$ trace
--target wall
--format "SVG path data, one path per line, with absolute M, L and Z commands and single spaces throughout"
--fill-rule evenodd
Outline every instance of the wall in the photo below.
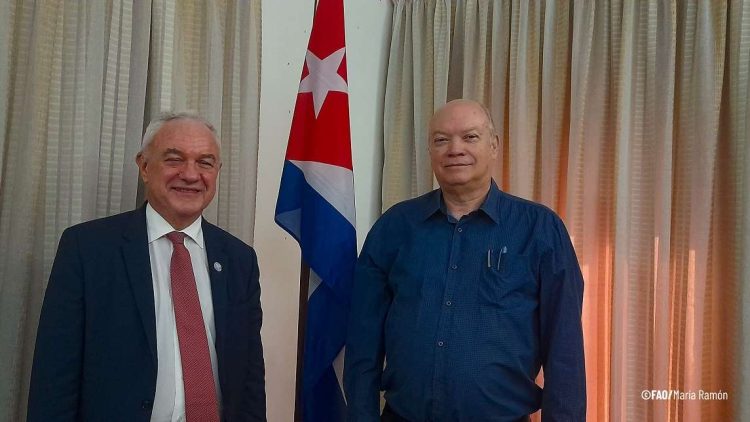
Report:
M 262 333 L 265 350 L 269 422 L 291 421 L 293 417 L 297 336 L 300 254 L 296 242 L 272 221 L 292 114 L 312 21 L 314 0 L 271 1 L 263 2 L 263 16 L 259 157 L 256 219 L 254 241 L 260 264 L 264 321 Z M 345 6 L 348 76 L 356 203 L 358 243 L 360 248 L 368 229 L 380 213 L 380 170 L 382 166 L 382 114 L 384 86 L 390 35 L 392 4 L 386 0 L 346 0 Z

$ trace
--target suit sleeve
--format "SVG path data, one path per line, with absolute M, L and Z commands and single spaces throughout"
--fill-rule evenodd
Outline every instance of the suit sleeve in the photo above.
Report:
M 348 422 L 380 421 L 380 388 L 385 354 L 384 343 L 384 325 L 387 313 L 392 301 L 392 296 L 387 284 L 387 273 L 382 263 L 382 248 L 385 243 L 385 239 L 380 239 L 377 223 L 368 237 L 356 265 L 346 348 L 344 378 L 344 384 L 348 407 Z
M 583 279 L 572 243 L 562 222 L 556 217 L 548 238 L 552 241 L 552 249 L 543 255 L 540 265 L 541 296 L 540 301 L 541 356 L 544 373 L 544 384 L 542 406 L 542 422 L 571 421 L 586 421 L 586 384 L 582 321 Z
M 84 313 L 84 292 L 82 268 L 77 239 L 72 229 L 67 229 L 61 237 L 45 294 L 38 328 L 30 386 L 28 406 L 28 421 L 74 421 L 80 419 L 78 414 L 82 372 Z
M 246 378 L 245 387 L 246 392 L 245 396 L 246 404 L 243 408 L 246 417 L 242 420 L 255 421 L 266 421 L 265 371 L 262 344 L 261 340 L 262 312 L 260 298 L 259 269 L 255 252 L 251 249 L 252 259 L 252 269 L 249 278 L 249 293 L 251 305 L 249 309 L 249 316 L 250 324 L 248 334 L 250 338 L 250 353 L 248 353 L 248 373 Z

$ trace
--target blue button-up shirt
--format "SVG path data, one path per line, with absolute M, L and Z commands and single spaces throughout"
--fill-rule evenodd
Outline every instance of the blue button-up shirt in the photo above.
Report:
M 542 408 L 543 421 L 584 421 L 586 408 L 583 342 L 581 320 L 583 280 L 572 244 L 561 219 L 547 207 L 503 193 L 492 183 L 482 207 L 457 221 L 446 212 L 440 189 L 396 205 L 386 212 L 371 229 L 357 263 L 345 363 L 345 383 L 350 421 L 379 421 L 379 390 L 384 390 L 387 403 L 396 413 L 410 421 L 514 421 Z M 544 370 L 544 390 L 534 382 L 541 366 Z

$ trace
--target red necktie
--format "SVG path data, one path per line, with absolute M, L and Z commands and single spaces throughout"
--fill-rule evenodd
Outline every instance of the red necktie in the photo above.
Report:
M 186 418 L 188 422 L 219 422 L 218 406 L 205 326 L 203 319 L 194 275 L 189 252 L 184 245 L 185 234 L 180 232 L 171 232 L 165 236 L 173 243 L 170 271 L 173 304 L 180 351 L 183 376 Z

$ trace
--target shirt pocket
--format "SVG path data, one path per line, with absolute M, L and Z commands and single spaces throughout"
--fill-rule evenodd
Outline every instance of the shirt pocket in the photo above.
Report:
M 503 308 L 508 308 L 520 305 L 526 301 L 534 290 L 535 282 L 530 267 L 528 257 L 508 253 L 503 256 L 499 269 L 495 264 L 489 267 L 484 266 L 481 272 L 480 283 L 478 291 L 478 300 L 480 304 Z

